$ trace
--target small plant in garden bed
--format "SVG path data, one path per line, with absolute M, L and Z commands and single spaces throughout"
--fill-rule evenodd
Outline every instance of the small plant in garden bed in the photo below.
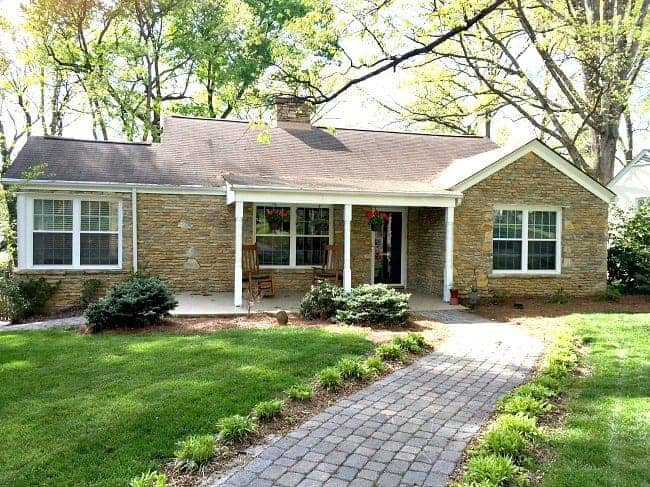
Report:
M 166 487 L 168 478 L 166 474 L 160 472 L 154 471 L 149 471 L 138 476 L 132 479 L 129 484 L 129 487 Z
M 556 392 L 540 384 L 533 382 L 520 386 L 517 390 L 518 394 L 531 396 L 539 400 L 546 400 L 556 395 Z
M 310 320 L 319 319 L 327 319 L 334 315 L 342 305 L 344 297 L 344 293 L 342 288 L 327 282 L 323 282 L 312 286 L 302 299 L 300 303 L 300 315 L 305 318 Z
M 216 442 L 214 436 L 209 435 L 192 435 L 179 442 L 177 450 L 175 452 L 175 458 L 174 465 L 178 468 L 186 470 L 194 470 L 206 463 L 213 457 Z
M 317 379 L 320 385 L 327 390 L 333 389 L 339 386 L 342 381 L 342 377 L 340 372 L 337 368 L 333 367 L 327 367 L 319 372 L 317 375 Z
M 521 463 L 526 456 L 525 452 L 526 448 L 526 442 L 523 436 L 519 432 L 515 431 L 495 425 L 484 436 L 482 440 L 480 449 L 486 453 L 491 453 L 512 458 L 517 463 Z
M 312 385 L 307 383 L 303 383 L 301 384 L 296 384 L 287 389 L 286 393 L 291 399 L 301 401 L 308 401 L 312 399 L 314 392 Z
M 343 379 L 348 380 L 352 379 L 359 380 L 367 378 L 370 374 L 369 370 L 366 367 L 365 362 L 361 358 L 353 357 L 344 357 L 338 362 L 337 367 Z
M 527 416 L 522 414 L 503 414 L 496 419 L 495 427 L 510 431 L 519 433 L 523 437 L 530 440 L 537 438 L 541 435 L 536 425 L 536 418 Z
M 562 287 L 558 287 L 552 294 L 547 297 L 547 302 L 555 304 L 565 304 L 569 302 L 571 297 Z
M 424 347 L 423 341 L 418 338 L 415 333 L 410 333 L 405 336 L 397 336 L 391 341 L 403 350 L 407 352 L 416 353 L 421 353 Z
M 217 431 L 217 437 L 221 442 L 232 443 L 242 440 L 251 434 L 257 431 L 257 425 L 251 417 L 239 415 L 233 415 L 222 419 L 216 423 Z
M 384 372 L 387 368 L 380 356 L 370 356 L 365 361 L 365 365 L 372 375 L 373 374 L 378 375 Z
M 513 414 L 519 413 L 530 416 L 536 416 L 545 411 L 551 410 L 552 406 L 544 401 L 535 398 L 526 394 L 518 394 L 517 392 L 500 399 L 498 403 L 498 410 L 502 412 Z
M 263 401 L 256 404 L 253 409 L 255 416 L 261 420 L 269 420 L 280 415 L 284 406 L 284 402 L 280 399 L 272 399 L 274 400 Z
M 376 349 L 376 354 L 380 357 L 385 360 L 397 360 L 401 361 L 405 359 L 405 354 L 401 347 L 394 343 L 386 343 L 379 345 Z
M 467 464 L 467 471 L 463 477 L 460 485 L 465 486 L 502 486 L 517 485 L 516 480 L 521 477 L 521 472 L 519 467 L 517 467 L 511 458 L 498 455 L 491 454 L 489 455 L 477 455 L 470 458 Z

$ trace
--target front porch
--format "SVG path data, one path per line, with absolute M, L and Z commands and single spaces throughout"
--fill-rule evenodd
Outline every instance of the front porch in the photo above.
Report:
M 247 313 L 247 303 L 243 295 L 243 306 L 235 306 L 233 302 L 233 296 L 231 292 L 205 294 L 179 293 L 175 295 L 179 305 L 171 312 L 172 316 L 216 316 L 241 315 Z M 291 313 L 297 313 L 300 301 L 305 293 L 291 292 L 279 292 L 273 297 L 267 297 L 256 303 L 251 308 L 251 313 L 275 313 L 281 310 Z M 420 292 L 416 292 L 411 295 L 410 303 L 411 311 L 415 313 L 426 311 L 435 311 L 459 309 L 466 309 L 460 305 L 450 305 L 439 297 Z

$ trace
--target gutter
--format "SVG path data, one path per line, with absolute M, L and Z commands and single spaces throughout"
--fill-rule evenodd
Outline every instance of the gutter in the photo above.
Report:
M 225 195 L 226 191 L 225 187 L 209 187 L 198 185 L 181 185 L 159 184 L 95 182 L 91 182 L 24 179 L 16 178 L 2 178 L 0 182 L 7 185 L 11 184 L 20 185 L 25 189 L 46 189 L 76 191 L 97 191 L 120 192 L 131 192 L 133 188 L 143 193 L 186 194 Z

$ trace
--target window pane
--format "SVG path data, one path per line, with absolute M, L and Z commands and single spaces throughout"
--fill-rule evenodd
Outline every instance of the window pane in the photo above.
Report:
M 523 212 L 514 210 L 495 210 L 493 218 L 493 238 L 522 238 L 522 230 Z
M 290 207 L 266 207 L 258 206 L 256 209 L 256 234 L 261 235 L 275 234 L 282 235 L 288 235 L 290 231 Z
M 115 234 L 100 234 L 86 233 L 80 235 L 80 265 L 118 265 L 118 236 Z
M 118 232 L 118 204 L 113 202 L 103 201 L 81 201 L 81 231 L 105 231 Z
M 493 270 L 521 270 L 522 256 L 522 245 L 521 241 L 513 241 L 493 240 Z
M 297 208 L 296 211 L 297 216 L 296 229 L 297 235 L 329 235 L 329 208 Z
M 52 200 L 34 199 L 34 231 L 52 231 L 59 232 L 72 231 L 72 223 L 73 217 L 72 200 Z
M 289 237 L 279 236 L 257 236 L 256 242 L 258 246 L 259 254 L 259 261 L 260 265 L 289 265 L 289 251 L 290 241 Z
M 555 270 L 556 258 L 556 241 L 529 241 L 528 246 L 528 270 Z
M 33 265 L 72 265 L 72 233 L 43 233 L 33 232 Z
M 556 212 L 542 211 L 531 211 L 528 216 L 528 239 L 556 239 Z
M 322 263 L 324 252 L 324 246 L 329 243 L 329 237 L 297 237 L 296 242 L 296 265 L 321 265 Z

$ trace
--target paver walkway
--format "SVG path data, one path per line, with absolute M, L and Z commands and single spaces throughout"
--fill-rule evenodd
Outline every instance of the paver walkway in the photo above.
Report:
M 73 317 L 60 318 L 21 324 L 4 324 L 0 323 L 0 332 L 36 330 L 55 328 L 77 328 L 85 324 L 85 318 L 82 316 L 71 316 Z
M 262 451 L 242 469 L 211 484 L 233 486 L 318 486 L 322 485 L 383 486 L 442 486 L 447 484 L 467 444 L 493 409 L 498 398 L 525 380 L 542 350 L 542 344 L 511 325 L 487 321 L 467 311 L 429 312 L 433 318 L 449 323 L 450 337 L 438 350 L 362 390 L 340 401 Z

